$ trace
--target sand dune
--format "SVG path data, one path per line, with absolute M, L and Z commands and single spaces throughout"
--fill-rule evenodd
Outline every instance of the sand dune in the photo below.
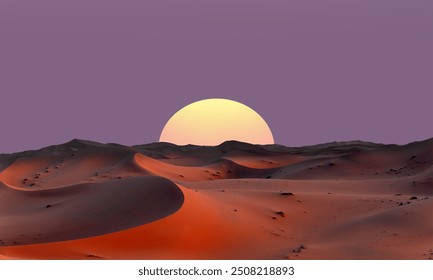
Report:
M 2 200 L 0 207 L 1 219 L 0 228 L 2 244 L 7 245 L 28 244 L 73 239 L 99 235 L 132 227 L 151 222 L 172 214 L 180 208 L 183 202 L 183 194 L 178 187 L 169 180 L 159 177 L 147 176 L 149 177 L 136 177 L 100 183 L 86 183 L 45 190 L 23 190 L 15 189 L 2 183 L 0 187 L 0 196 Z
M 21 259 L 426 259 L 433 258 L 433 220 L 430 214 L 433 210 L 433 138 L 402 146 L 377 144 L 357 141 L 351 142 L 337 142 L 307 147 L 292 148 L 276 145 L 259 146 L 230 141 L 216 147 L 181 146 L 165 143 L 157 143 L 130 147 L 79 140 L 38 150 L 0 156 L 0 259 L 16 258 Z

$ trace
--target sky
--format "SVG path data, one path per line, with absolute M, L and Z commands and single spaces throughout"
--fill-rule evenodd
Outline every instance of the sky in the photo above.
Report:
M 288 146 L 300 146 L 335 141 L 359 140 L 401 144 L 433 137 L 433 0 L 204 0 L 124 0 L 120 1 L 108 0 L 0 0 L 0 153 L 10 153 L 63 143 L 75 138 L 129 145 L 156 142 L 165 124 L 177 110 L 195 101 L 208 98 L 228 98 L 245 104 L 259 113 L 272 129 L 276 143 Z

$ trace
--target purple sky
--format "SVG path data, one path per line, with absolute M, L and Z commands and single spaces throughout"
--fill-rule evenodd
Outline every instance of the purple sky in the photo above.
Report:
M 276 142 L 291 147 L 332 141 L 359 140 L 400 144 L 433 137 L 433 0 L 261 0 L 173 0 L 169 1 L 153 0 L 92 1 L 88 0 L 0 0 L 0 153 L 34 149 L 79 138 L 130 145 L 158 141 L 161 130 L 168 119 L 180 108 L 194 101 L 214 97 L 229 98 L 246 104 L 262 115 L 272 129 Z

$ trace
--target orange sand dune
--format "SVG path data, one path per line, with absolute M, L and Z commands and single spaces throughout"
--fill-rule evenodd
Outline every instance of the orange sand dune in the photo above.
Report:
M 251 168 L 240 165 L 230 160 L 224 159 L 220 159 L 209 162 L 205 165 L 195 166 L 180 166 L 167 163 L 163 160 L 158 160 L 145 156 L 140 153 L 136 153 L 134 159 L 136 164 L 144 170 L 156 175 L 165 177 L 175 181 L 183 182 L 215 180 L 231 178 L 246 178 L 265 177 L 274 172 L 275 172 L 275 168 Z
M 10 245 L 39 243 L 80 238 L 108 233 L 154 221 L 171 214 L 180 208 L 183 202 L 183 195 L 177 186 L 167 179 L 149 176 L 150 177 L 136 177 L 100 183 L 87 183 L 67 186 L 54 189 L 18 190 L 10 187 L 0 182 L 0 196 L 2 200 L 0 207 L 1 219 L 0 228 L 2 245 Z
M 285 259 L 433 259 L 433 221 L 429 215 L 433 210 L 433 139 L 401 146 L 356 142 L 332 143 L 309 147 L 291 148 L 275 145 L 260 146 L 230 141 L 216 147 L 182 146 L 160 143 L 130 147 L 79 140 L 39 150 L 0 156 L 0 259 Z
M 238 251 L 250 242 L 248 238 L 248 223 L 243 226 L 236 225 L 235 220 L 224 216 L 234 215 L 229 211 L 222 215 L 216 202 L 197 192 L 182 187 L 185 198 L 185 205 L 176 213 L 152 223 L 126 230 L 90 238 L 61 242 L 46 243 L 33 245 L 1 247 L 0 253 L 9 257 L 18 258 L 47 259 L 90 259 L 94 258 L 113 259 L 138 259 L 142 258 L 157 259 L 167 259 L 180 258 L 184 259 L 211 258 L 224 258 L 229 254 L 235 257 L 248 256 L 247 252 Z

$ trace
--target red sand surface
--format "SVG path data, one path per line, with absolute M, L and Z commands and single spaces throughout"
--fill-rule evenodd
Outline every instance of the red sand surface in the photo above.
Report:
M 356 142 L 332 143 L 308 147 L 290 148 L 276 145 L 258 146 L 230 141 L 216 147 L 178 146 L 166 143 L 157 143 L 130 147 L 79 140 L 39 150 L 0 156 L 0 259 L 433 259 L 433 139 L 401 146 Z

